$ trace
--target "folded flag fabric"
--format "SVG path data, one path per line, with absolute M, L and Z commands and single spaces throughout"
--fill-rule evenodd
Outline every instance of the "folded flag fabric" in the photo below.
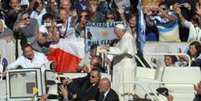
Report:
M 159 30 L 160 35 L 159 36 L 159 40 L 162 41 L 169 41 L 176 42 L 180 42 L 179 35 L 179 28 L 178 23 L 176 20 L 175 22 L 171 22 L 163 24 L 158 24 L 157 26 Z
M 59 73 L 69 73 L 77 72 L 77 69 L 78 65 L 83 57 L 84 57 L 84 40 L 82 39 L 60 39 L 59 42 L 50 46 L 49 52 L 47 56 L 49 60 L 54 62 L 55 67 L 55 71 Z
M 143 49 L 145 45 L 146 39 L 145 34 L 146 26 L 145 22 L 144 17 L 142 6 L 142 1 L 140 0 L 138 2 L 137 8 L 138 10 L 138 18 L 137 25 L 138 23 L 137 27 L 138 25 L 137 32 L 137 46 L 140 51 L 143 52 Z

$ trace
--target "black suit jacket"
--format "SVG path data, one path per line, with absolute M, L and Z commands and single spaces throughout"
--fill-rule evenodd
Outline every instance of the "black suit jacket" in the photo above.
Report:
M 119 101 L 119 98 L 116 92 L 112 89 L 111 88 L 109 92 L 104 99 L 104 101 Z M 100 92 L 98 101 L 103 101 L 103 97 Z
M 201 101 L 201 95 L 196 94 L 194 100 L 192 101 Z
M 97 97 L 99 92 L 98 85 L 99 84 L 91 84 L 90 81 L 89 75 L 86 76 L 86 77 L 74 79 L 72 83 L 68 86 L 69 88 L 69 93 L 75 94 L 77 95 L 77 99 L 72 100 L 74 101 L 84 101 L 95 100 Z

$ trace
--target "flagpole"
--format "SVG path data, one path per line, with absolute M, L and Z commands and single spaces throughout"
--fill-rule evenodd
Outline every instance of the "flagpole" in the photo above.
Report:
M 86 25 L 84 28 L 84 46 L 85 56 L 87 53 L 87 42 L 86 37 L 87 39 L 87 35 L 86 31 L 87 33 L 86 29 Z

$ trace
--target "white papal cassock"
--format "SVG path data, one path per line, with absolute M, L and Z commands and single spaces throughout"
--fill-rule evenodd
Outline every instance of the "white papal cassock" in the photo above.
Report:
M 110 47 L 108 53 L 114 55 L 113 62 L 113 72 L 112 83 L 112 87 L 118 94 L 120 98 L 120 101 L 126 101 L 126 99 L 122 99 L 124 98 L 120 95 L 127 93 L 132 93 L 134 92 L 134 88 L 133 84 L 122 84 L 122 82 L 133 81 L 134 81 L 135 75 L 136 62 L 135 62 L 134 58 L 133 58 L 136 52 L 136 45 L 135 40 L 129 31 L 127 31 L 119 41 L 115 47 Z M 118 63 L 115 63 L 116 62 Z

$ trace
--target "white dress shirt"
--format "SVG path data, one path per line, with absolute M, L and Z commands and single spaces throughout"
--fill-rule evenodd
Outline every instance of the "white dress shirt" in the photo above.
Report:
M 108 92 L 109 94 L 110 89 L 108 90 L 104 93 L 104 96 L 103 101 L 106 99 Z
M 34 56 L 32 60 L 29 59 L 24 56 L 20 56 L 16 61 L 8 65 L 7 69 L 15 69 L 19 66 L 21 66 L 23 68 L 40 68 L 47 64 L 48 63 L 48 59 L 47 58 L 44 54 L 34 51 Z

